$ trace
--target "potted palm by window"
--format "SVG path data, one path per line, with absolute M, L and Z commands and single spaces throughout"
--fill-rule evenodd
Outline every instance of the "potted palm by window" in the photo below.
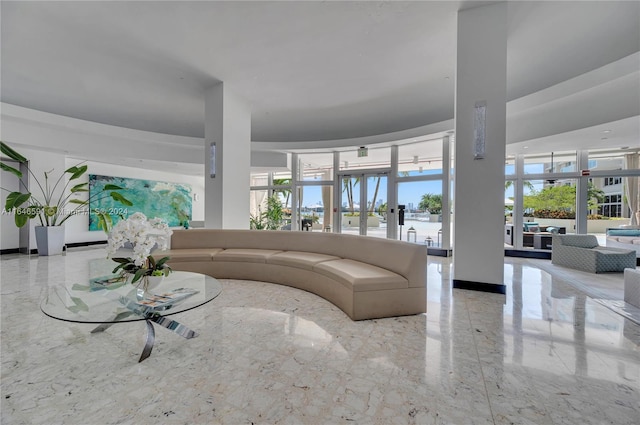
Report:
M 124 189 L 116 185 L 106 185 L 102 191 L 92 194 L 86 199 L 80 199 L 76 196 L 89 191 L 88 182 L 78 183 L 72 186 L 72 182 L 83 176 L 87 172 L 88 166 L 81 163 L 67 169 L 55 180 L 50 176 L 53 170 L 44 172 L 44 183 L 40 181 L 30 169 L 28 159 L 13 149 L 5 143 L 0 141 L 0 152 L 10 159 L 23 165 L 39 190 L 37 195 L 32 193 L 21 179 L 19 183 L 21 190 L 15 191 L 0 187 L 0 189 L 9 192 L 5 204 L 5 212 L 14 214 L 16 227 L 22 227 L 28 223 L 30 219 L 37 219 L 40 225 L 35 227 L 38 250 L 39 255 L 53 255 L 61 253 L 64 245 L 64 229 L 63 224 L 70 218 L 81 213 L 87 213 L 86 208 L 91 202 L 110 197 L 126 206 L 134 205 L 120 193 Z M 22 179 L 24 173 L 3 161 L 0 161 L 0 168 Z

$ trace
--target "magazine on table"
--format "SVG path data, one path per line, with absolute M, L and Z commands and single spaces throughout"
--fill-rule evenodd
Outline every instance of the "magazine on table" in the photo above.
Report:
M 158 294 L 145 294 L 144 298 L 137 301 L 138 305 L 154 308 L 165 307 L 174 304 L 199 292 L 197 290 L 189 288 L 180 288 Z
M 198 290 L 187 288 L 179 288 L 158 294 L 145 294 L 143 298 L 138 298 L 136 291 L 134 291 L 132 295 L 125 297 L 121 297 L 120 300 L 128 309 L 140 313 L 148 313 L 150 312 L 166 310 L 175 304 L 199 292 Z

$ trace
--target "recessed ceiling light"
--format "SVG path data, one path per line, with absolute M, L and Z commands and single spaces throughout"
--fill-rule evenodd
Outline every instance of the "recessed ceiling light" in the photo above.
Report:
M 523 149 L 528 149 L 528 146 L 523 146 Z
M 602 137 L 601 140 L 608 140 L 608 138 L 606 137 Z
M 609 133 L 612 131 L 610 130 L 603 130 L 602 133 Z

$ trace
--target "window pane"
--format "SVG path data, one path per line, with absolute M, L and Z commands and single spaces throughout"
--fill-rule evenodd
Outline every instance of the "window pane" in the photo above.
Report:
M 250 176 L 250 186 L 252 187 L 267 186 L 268 184 L 268 173 L 252 173 Z
M 406 206 L 404 227 L 400 228 L 398 222 L 398 234 L 400 239 L 418 243 L 425 244 L 429 246 L 440 246 L 442 238 L 442 180 L 436 180 L 434 181 L 404 182 L 398 184 L 398 203 Z
M 524 159 L 524 170 L 525 174 L 558 173 L 572 172 L 576 171 L 576 151 L 571 151 L 569 152 L 558 152 L 536 155 L 527 155 Z
M 576 191 L 576 179 L 563 179 L 561 180 L 541 180 L 525 181 L 523 188 L 524 193 L 523 204 L 524 210 L 523 225 L 523 239 L 522 244 L 524 248 L 550 249 L 550 239 L 545 236 L 550 225 L 560 233 L 575 233 Z
M 317 154 L 298 154 L 298 160 L 300 176 L 300 180 L 305 181 L 312 181 L 316 180 L 329 181 L 333 180 L 333 153 L 325 153 Z
M 391 147 L 383 147 L 381 148 L 374 148 L 368 149 L 367 157 L 358 157 L 358 150 L 340 152 L 340 170 L 352 170 L 378 168 L 386 168 L 390 167 L 390 159 Z
M 321 231 L 331 231 L 333 227 L 333 186 L 328 185 L 322 186 L 304 186 L 299 188 L 297 216 L 299 221 L 294 230 Z
M 404 176 L 438 174 L 442 174 L 442 139 L 428 141 L 399 146 L 398 151 L 398 176 Z
M 506 158 L 505 163 L 505 175 L 514 175 L 515 173 L 515 156 L 510 156 Z

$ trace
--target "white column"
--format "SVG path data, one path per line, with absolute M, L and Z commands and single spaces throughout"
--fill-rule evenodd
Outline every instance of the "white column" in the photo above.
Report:
M 233 93 L 225 83 L 219 83 L 206 90 L 205 97 L 205 228 L 249 229 L 250 201 L 249 193 L 250 187 L 250 166 L 251 112 L 247 102 Z M 215 176 L 212 177 L 210 154 L 212 143 L 215 143 Z
M 450 187 L 451 183 L 451 166 L 450 168 L 451 160 L 450 150 L 451 142 L 449 136 L 443 136 L 442 149 L 443 164 L 442 169 L 443 174 L 441 194 L 442 192 L 442 239 L 440 248 L 447 250 L 451 249 L 451 234 L 450 230 L 451 226 L 451 202 L 450 195 L 451 191 Z
M 453 254 L 454 266 L 453 287 L 504 293 L 504 170 L 506 127 L 506 76 L 507 32 L 507 2 L 490 5 L 461 10 L 458 14 L 455 126 L 456 133 L 455 154 L 455 225 Z M 484 131 L 484 148 L 478 145 L 478 140 Z M 484 104 L 484 125 L 481 117 Z

